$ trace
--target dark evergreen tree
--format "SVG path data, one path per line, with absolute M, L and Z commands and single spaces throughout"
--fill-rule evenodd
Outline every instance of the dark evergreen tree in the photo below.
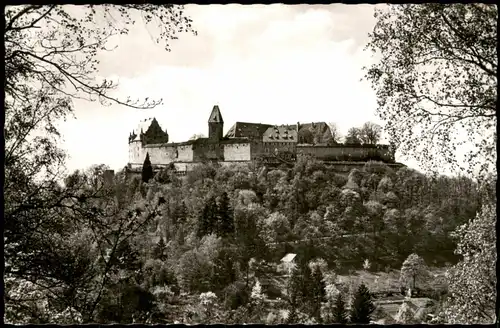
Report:
M 300 294 L 301 300 L 304 305 L 312 303 L 314 299 L 313 291 L 313 287 L 312 274 L 310 267 L 306 264 L 304 264 L 301 269 L 301 273 Z
M 351 309 L 351 323 L 358 324 L 370 324 L 371 316 L 375 309 L 375 307 L 372 301 L 372 296 L 367 287 L 363 284 L 361 284 L 358 289 L 354 297 Z
M 198 228 L 198 237 L 202 238 L 204 236 L 216 232 L 215 230 L 217 221 L 217 206 L 216 201 L 214 196 L 211 196 L 207 201 L 199 217 Z
M 300 272 L 299 270 L 293 270 L 292 275 L 290 278 L 288 289 L 289 300 L 289 312 L 286 321 L 287 324 L 298 324 L 298 317 L 297 313 L 299 301 L 299 291 L 301 279 Z
M 340 292 L 337 296 L 333 310 L 332 317 L 333 322 L 335 323 L 346 324 L 348 321 L 348 315 L 343 297 L 341 293 Z
M 294 269 L 291 274 L 290 281 L 289 279 L 288 285 L 288 289 L 289 301 L 290 305 L 294 305 L 294 304 L 298 303 L 300 297 L 301 291 L 302 279 L 300 271 L 298 269 Z
M 315 267 L 312 274 L 311 281 L 311 295 L 310 312 L 311 316 L 315 318 L 318 323 L 322 322 L 321 321 L 321 303 L 326 300 L 325 282 L 323 280 L 323 275 L 319 267 Z
M 147 153 L 143 164 L 142 171 L 142 181 L 146 183 L 150 181 L 149 180 L 153 178 L 153 169 L 150 161 L 149 154 L 150 153 Z
M 159 259 L 163 261 L 166 259 L 166 245 L 162 235 L 160 235 L 160 238 L 157 244 L 154 248 L 153 253 L 154 258 Z
M 229 235 L 233 235 L 235 230 L 232 210 L 230 206 L 230 201 L 228 196 L 226 192 L 223 192 L 220 198 L 219 203 L 217 207 L 217 235 L 224 237 Z
M 314 305 L 313 307 L 314 300 L 312 288 L 312 280 L 311 271 L 308 265 L 303 265 L 303 266 L 292 271 L 288 286 L 289 298 L 289 303 L 292 305 L 297 307 L 297 310 L 302 310 L 312 314 Z

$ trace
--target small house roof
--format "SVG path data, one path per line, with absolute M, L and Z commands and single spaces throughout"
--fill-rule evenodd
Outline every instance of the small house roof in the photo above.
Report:
M 291 253 L 289 253 L 285 255 L 281 260 L 282 262 L 289 263 L 293 261 L 297 254 Z

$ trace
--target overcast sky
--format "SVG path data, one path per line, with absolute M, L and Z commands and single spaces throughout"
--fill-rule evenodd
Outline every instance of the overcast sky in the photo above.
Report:
M 128 135 L 142 118 L 156 117 L 163 129 L 167 129 L 171 141 L 184 141 L 196 133 L 208 134 L 207 120 L 214 104 L 218 104 L 225 122 L 224 133 L 237 121 L 276 124 L 293 124 L 300 122 L 324 121 L 337 123 L 343 134 L 352 126 L 359 126 L 368 120 L 380 123 L 375 116 L 376 102 L 375 95 L 368 83 L 359 81 L 363 75 L 362 67 L 372 62 L 371 53 L 362 51 L 375 22 L 373 5 L 305 5 L 289 6 L 277 5 L 234 5 L 186 6 L 186 12 L 191 18 L 199 35 L 183 34 L 171 44 L 172 52 L 166 52 L 162 46 L 153 41 L 154 28 L 139 23 L 126 35 L 113 39 L 118 49 L 98 56 L 101 63 L 99 74 L 104 77 L 111 77 L 119 80 L 118 96 L 163 98 L 163 105 L 151 110 L 140 111 L 120 106 L 103 107 L 96 103 L 75 102 L 77 120 L 71 120 L 63 125 L 64 145 L 71 157 L 67 168 L 72 170 L 102 163 L 118 170 L 127 164 L 128 157 Z

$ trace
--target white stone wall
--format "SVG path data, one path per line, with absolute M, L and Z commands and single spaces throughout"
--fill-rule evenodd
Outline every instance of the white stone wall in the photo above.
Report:
M 193 160 L 193 150 L 192 145 L 185 145 L 181 146 L 178 146 L 177 148 L 178 152 L 178 156 L 176 159 L 176 161 L 183 162 L 192 162 Z
M 251 148 L 250 143 L 240 143 L 236 144 L 225 144 L 224 147 L 224 161 L 250 161 L 251 159 Z
M 176 160 L 175 147 L 168 145 L 146 145 L 143 151 L 149 153 L 150 160 L 153 165 L 165 165 L 170 163 Z

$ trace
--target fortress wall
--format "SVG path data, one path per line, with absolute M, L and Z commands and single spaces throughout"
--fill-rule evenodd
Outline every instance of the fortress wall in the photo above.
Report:
M 287 151 L 295 154 L 297 148 L 297 144 L 293 142 L 264 142 L 262 143 L 256 143 L 251 145 L 251 153 L 252 159 L 260 156 L 274 154 L 276 147 L 280 152 Z
M 387 146 L 371 147 L 356 147 L 345 145 L 340 147 L 318 146 L 297 146 L 297 155 L 310 155 L 320 160 L 331 161 L 352 161 L 374 159 L 380 159 L 389 162 L 394 161 L 390 151 Z
M 184 162 L 184 161 L 188 162 L 192 162 L 193 160 L 193 152 L 192 145 L 180 145 L 182 146 L 177 146 L 178 156 L 175 161 L 177 161 Z
M 263 145 L 265 154 L 266 153 L 274 153 L 277 148 L 278 150 L 279 151 L 284 151 L 295 152 L 296 144 L 295 142 L 264 142 Z
M 153 165 L 167 164 L 173 162 L 175 159 L 175 148 L 173 145 L 163 144 L 153 144 L 144 146 L 144 153 L 149 153 L 150 160 Z
M 338 160 L 343 159 L 347 160 L 349 158 L 354 159 L 359 157 L 360 158 L 364 156 L 366 152 L 365 148 L 343 147 L 333 147 L 311 146 L 297 146 L 297 155 L 309 155 L 314 157 L 320 160 Z
M 259 157 L 265 153 L 265 149 L 263 143 L 261 142 L 253 142 L 250 144 L 251 156 L 252 160 L 258 157 Z
M 251 160 L 251 144 L 249 143 L 237 143 L 235 144 L 224 144 L 223 152 L 224 156 L 224 161 L 243 161 L 243 160 L 247 161 Z
M 206 144 L 193 144 L 193 161 L 215 160 L 220 161 L 224 160 L 224 150 L 222 145 L 211 143 Z
M 189 163 L 185 162 L 175 162 L 174 165 L 177 171 L 179 172 L 183 172 L 192 171 L 195 167 L 199 165 L 203 165 L 202 163 L 196 162 Z M 231 166 L 244 167 L 248 167 L 248 162 L 244 161 L 237 162 L 233 161 L 231 162 L 223 161 L 222 161 L 218 163 L 221 164 L 219 165 L 226 167 Z
M 145 159 L 147 153 L 149 153 L 150 160 L 153 165 L 165 165 L 172 162 L 183 161 L 189 162 L 193 161 L 193 154 L 192 145 L 180 145 L 180 146 L 173 144 L 153 144 L 142 146 L 140 142 L 134 142 L 129 144 L 129 164 L 135 164 L 142 165 Z
M 136 152 L 135 143 L 129 143 L 128 148 L 128 163 L 135 163 L 136 161 Z
M 378 149 L 378 151 L 380 154 L 382 158 L 386 158 L 391 162 L 395 162 L 395 155 L 389 147 L 382 147 Z
M 142 147 L 141 142 L 133 142 L 129 144 L 129 163 L 136 164 L 143 164 L 146 154 L 146 153 Z

